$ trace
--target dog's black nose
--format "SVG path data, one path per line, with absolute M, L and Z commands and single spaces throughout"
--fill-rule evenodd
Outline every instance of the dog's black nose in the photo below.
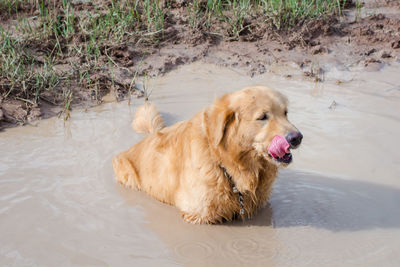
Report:
M 286 137 L 286 139 L 291 146 L 291 148 L 295 148 L 300 145 L 301 141 L 302 141 L 303 135 L 298 131 L 291 131 Z

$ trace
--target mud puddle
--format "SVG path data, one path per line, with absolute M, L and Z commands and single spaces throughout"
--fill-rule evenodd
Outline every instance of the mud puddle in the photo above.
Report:
M 289 117 L 302 131 L 305 137 L 302 147 L 294 152 L 294 163 L 279 175 L 269 205 L 260 211 L 252 220 L 221 225 L 196 226 L 184 223 L 175 208 L 160 203 L 141 193 L 120 187 L 114 181 L 111 163 L 112 156 L 139 141 L 143 137 L 133 133 L 130 125 L 135 109 L 144 100 L 107 104 L 88 111 L 76 111 L 71 114 L 72 119 L 66 123 L 56 118 L 41 121 L 35 126 L 8 129 L 0 134 L 1 159 L 0 164 L 0 265 L 81 266 L 207 266 L 397 266 L 400 261 L 400 163 L 398 140 L 400 133 L 400 84 L 398 80 L 400 65 L 387 66 L 380 72 L 367 73 L 354 71 L 350 73 L 334 72 L 337 77 L 349 76 L 346 82 L 339 84 L 333 82 L 315 83 L 297 80 L 288 80 L 272 74 L 266 74 L 252 78 L 229 69 L 197 63 L 181 68 L 150 82 L 151 100 L 157 104 L 168 124 L 189 118 L 224 93 L 255 84 L 266 84 L 285 93 L 290 99 Z

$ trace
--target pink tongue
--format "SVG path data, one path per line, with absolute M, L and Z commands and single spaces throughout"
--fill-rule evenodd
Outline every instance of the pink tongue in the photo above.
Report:
M 286 139 L 283 137 L 278 135 L 274 137 L 268 149 L 269 154 L 273 157 L 275 158 L 279 157 L 279 158 L 283 157 L 286 153 L 289 153 L 289 148 L 290 146 Z

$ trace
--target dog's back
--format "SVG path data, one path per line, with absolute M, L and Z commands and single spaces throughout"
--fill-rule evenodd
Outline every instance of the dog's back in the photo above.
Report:
M 198 150 L 198 146 L 207 147 L 205 137 L 201 138 L 197 135 L 202 135 L 201 126 L 201 113 L 188 121 L 182 121 L 166 128 L 160 113 L 153 104 L 145 104 L 138 109 L 132 124 L 133 129 L 139 133 L 151 133 L 128 150 L 121 153 L 113 158 L 113 166 L 117 181 L 126 186 L 139 190 L 143 190 L 155 198 L 163 202 L 183 208 L 175 202 L 177 198 L 188 198 L 187 194 L 192 195 L 201 185 L 197 184 L 201 179 L 194 179 L 198 182 L 184 182 L 202 174 L 197 173 L 201 166 L 192 164 L 192 156 L 197 157 L 202 152 Z M 198 152 L 193 155 L 189 152 L 193 149 Z M 208 158 L 208 155 L 202 155 L 203 158 Z M 195 202 L 193 205 L 198 206 Z

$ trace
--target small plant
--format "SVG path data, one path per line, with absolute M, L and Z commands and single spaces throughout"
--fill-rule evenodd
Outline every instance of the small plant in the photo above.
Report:
M 355 20 L 356 22 L 360 20 L 362 16 L 361 11 L 361 9 L 363 5 L 361 1 L 357 0 L 355 0 L 356 12 L 355 16 Z
M 145 102 L 148 102 L 150 97 L 152 93 L 152 90 L 150 90 L 149 82 L 150 80 L 148 75 L 147 74 L 144 76 L 143 85 L 143 90 Z
M 149 33 L 152 32 L 158 32 L 163 30 L 164 26 L 164 15 L 163 11 L 160 7 L 159 1 L 157 0 L 144 0 L 144 15 L 147 26 L 147 30 Z
M 63 97 L 64 101 L 63 110 L 62 112 L 64 121 L 67 121 L 70 117 L 71 105 L 73 98 L 73 94 L 71 90 L 67 89 L 68 90 L 63 91 Z
M 250 0 L 239 0 L 237 1 L 229 1 L 228 5 L 230 10 L 232 10 L 232 16 L 225 16 L 225 20 L 230 26 L 229 35 L 236 39 L 238 38 L 240 34 L 245 28 L 244 21 L 245 23 L 245 18 L 249 16 L 251 9 L 251 7 Z
M 195 29 L 199 26 L 199 23 L 200 17 L 202 13 L 199 2 L 199 0 L 195 0 L 189 5 L 188 10 L 188 17 L 190 26 Z

